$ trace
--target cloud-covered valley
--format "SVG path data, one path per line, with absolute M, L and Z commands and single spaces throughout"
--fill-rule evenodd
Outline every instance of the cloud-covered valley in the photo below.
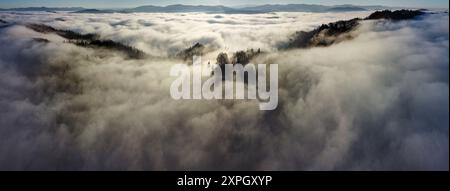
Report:
M 2 12 L 0 18 L 6 24 L 0 24 L 0 169 L 9 170 L 448 170 L 449 86 L 449 61 L 448 14 L 429 14 L 413 20 L 401 21 L 378 20 L 364 21 L 352 32 L 355 38 L 327 47 L 281 50 L 280 46 L 288 41 L 296 31 L 309 30 L 330 22 L 368 16 L 371 12 L 329 13 L 208 14 L 200 13 L 149 13 L 111 14 L 35 13 L 23 14 Z M 214 63 L 219 52 L 229 53 L 252 48 L 267 52 L 254 58 L 252 64 L 279 64 L 279 105 L 275 111 L 259 111 L 257 101 L 205 100 L 173 100 L 170 96 L 170 86 L 174 78 L 169 75 L 171 66 L 184 62 L 174 57 L 177 53 L 198 42 L 204 44 L 209 50 L 202 59 Z M 110 39 L 142 50 L 150 56 L 143 59 L 130 59 L 117 52 L 77 46 L 53 33 L 39 33 L 26 27 L 25 23 L 41 23 L 63 30 L 97 34 L 103 39 Z

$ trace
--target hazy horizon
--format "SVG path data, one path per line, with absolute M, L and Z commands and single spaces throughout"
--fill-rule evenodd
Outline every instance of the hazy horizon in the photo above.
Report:
M 449 8 L 449 2 L 442 0 L 433 0 L 429 1 L 419 0 L 406 1 L 402 0 L 393 2 L 384 0 L 375 2 L 363 0 L 347 0 L 343 1 L 327 0 L 311 1 L 313 0 L 289 0 L 275 1 L 267 0 L 259 1 L 251 0 L 239 1 L 233 0 L 225 2 L 218 0 L 219 1 L 201 0 L 191 0 L 187 1 L 171 0 L 166 1 L 136 0 L 127 1 L 127 2 L 112 0 L 101 0 L 87 1 L 83 0 L 71 1 L 66 1 L 44 0 L 39 2 L 28 0 L 20 0 L 16 1 L 6 0 L 0 3 L 0 8 L 6 9 L 13 8 L 38 7 L 51 7 L 55 8 L 70 7 L 97 8 L 101 9 L 116 8 L 128 8 L 151 5 L 156 6 L 164 6 L 177 4 L 188 5 L 221 5 L 230 7 L 253 6 L 269 4 L 307 4 L 331 6 L 336 5 L 343 5 L 372 6 L 405 7 L 418 8 Z

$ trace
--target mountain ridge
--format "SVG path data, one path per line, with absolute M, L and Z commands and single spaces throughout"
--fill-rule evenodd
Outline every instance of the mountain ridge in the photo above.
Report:
M 145 5 L 132 8 L 110 9 L 82 8 L 84 7 L 28 7 L 20 8 L 0 9 L 0 11 L 67 11 L 75 13 L 172 13 L 195 12 L 218 13 L 257 13 L 280 12 L 332 12 L 355 11 L 365 11 L 386 9 L 390 8 L 388 7 L 378 5 L 368 6 L 352 5 L 348 4 L 327 6 L 329 5 L 309 4 L 269 4 L 239 7 L 231 7 L 220 5 L 195 5 L 174 4 L 170 5 L 164 6 Z

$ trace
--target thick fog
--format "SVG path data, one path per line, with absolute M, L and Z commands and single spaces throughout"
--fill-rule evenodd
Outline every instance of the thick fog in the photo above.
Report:
M 388 21 L 364 21 L 353 33 L 356 38 L 330 46 L 307 49 L 277 50 L 296 31 L 313 29 L 323 24 L 340 20 L 368 16 L 370 12 L 348 13 L 281 13 L 237 15 L 192 13 L 180 14 L 102 14 L 37 13 L 23 14 L 0 13 L 0 19 L 9 23 L 0 25 L 0 169 L 5 170 L 449 170 L 449 139 L 449 19 L 448 14 L 430 14 L 415 20 L 394 22 Z M 197 42 L 204 44 L 209 51 L 202 59 L 214 63 L 218 53 L 260 48 L 265 53 L 252 60 L 253 64 L 279 64 L 279 105 L 275 111 L 260 111 L 256 100 L 172 100 L 169 87 L 175 78 L 169 75 L 171 66 L 184 62 L 175 58 L 176 53 L 191 46 Z M 138 48 L 150 56 L 137 60 L 129 59 L 117 52 L 77 46 L 69 43 L 56 34 L 42 34 L 26 28 L 24 23 L 41 23 L 60 29 L 99 34 L 102 39 L 110 39 Z M 49 39 L 49 43 L 33 40 L 37 38 Z

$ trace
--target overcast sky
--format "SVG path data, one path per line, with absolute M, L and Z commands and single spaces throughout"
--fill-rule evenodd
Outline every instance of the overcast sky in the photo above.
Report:
M 343 4 L 370 5 L 402 6 L 409 7 L 440 8 L 449 8 L 449 1 L 447 0 L 386 0 L 368 1 L 370 0 L 276 0 L 278 1 L 272 0 L 125 0 L 59 0 L 0 0 L 0 8 L 24 7 L 37 6 L 60 7 L 69 7 L 78 6 L 96 8 L 107 8 L 132 7 L 144 5 L 165 5 L 176 4 L 207 5 L 221 5 L 232 6 L 243 5 L 266 4 L 279 4 L 296 3 L 332 5 Z

